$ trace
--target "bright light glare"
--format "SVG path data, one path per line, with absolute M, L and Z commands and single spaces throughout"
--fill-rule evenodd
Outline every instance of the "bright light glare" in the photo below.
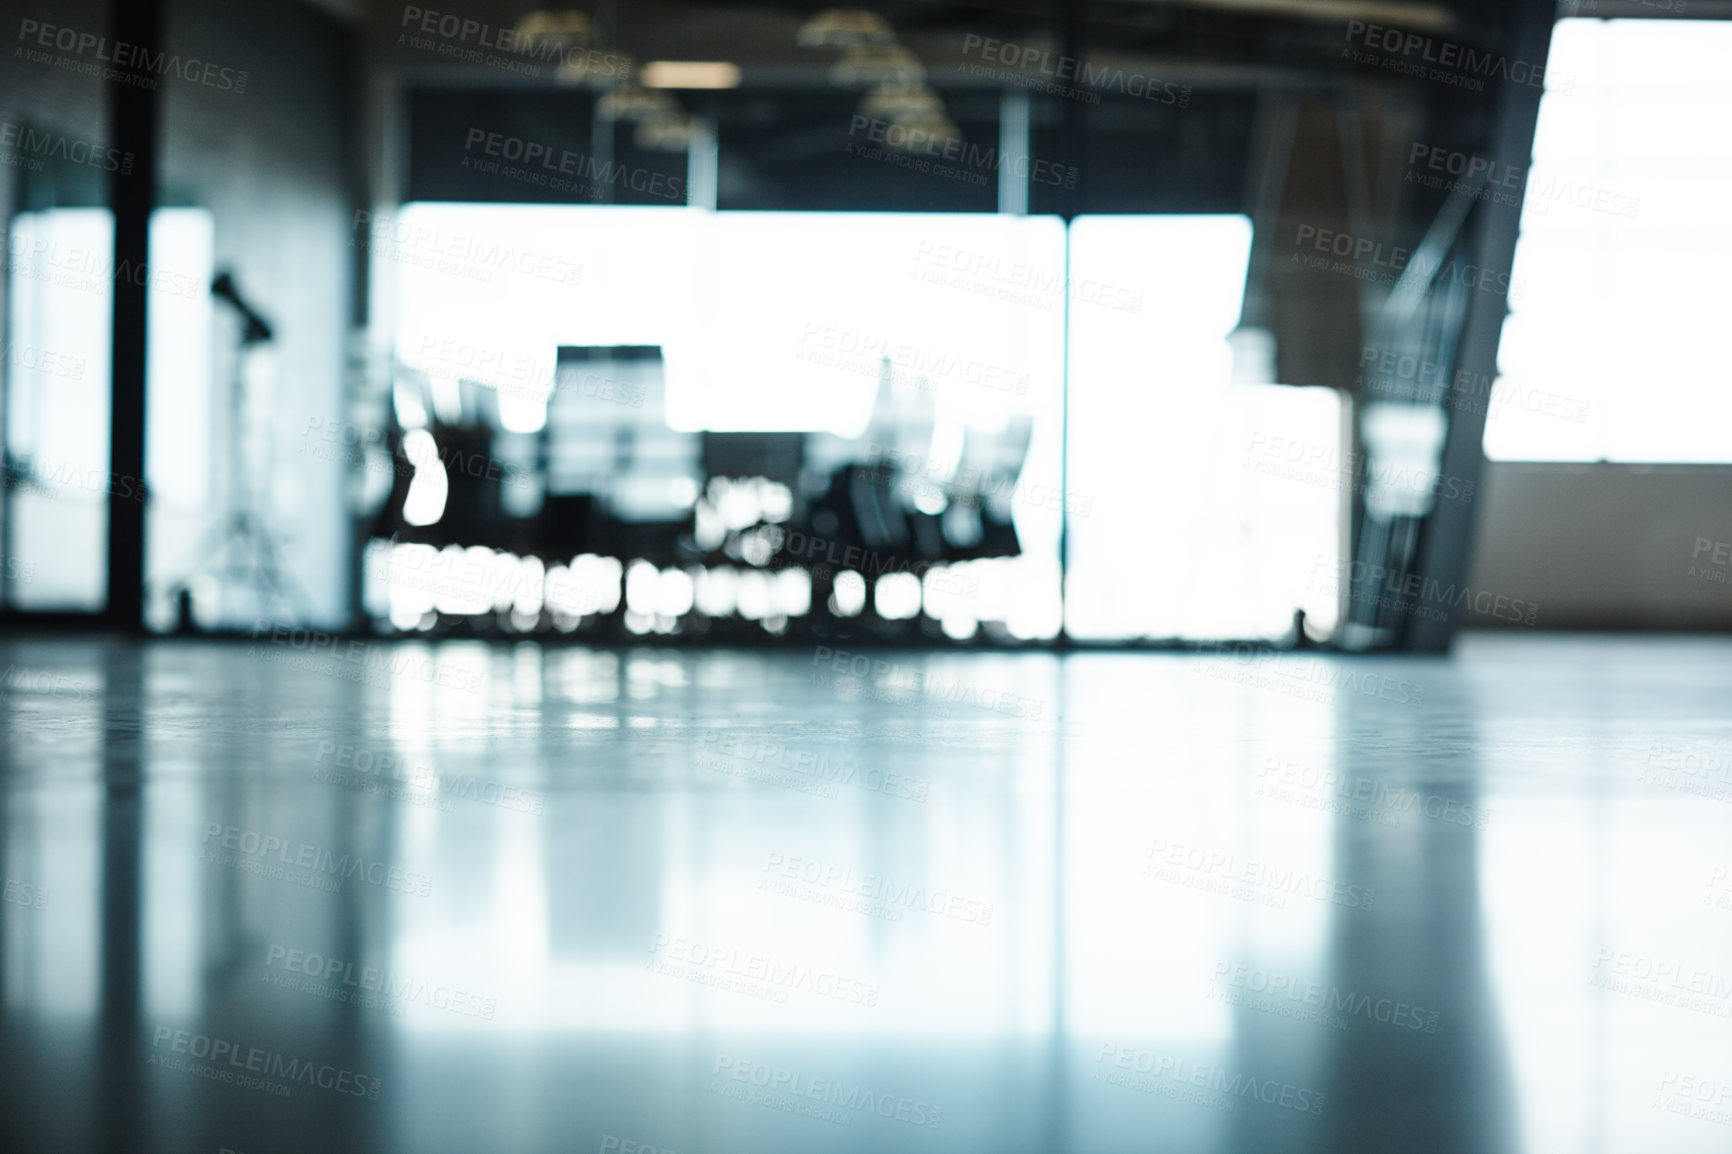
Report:
M 1510 298 L 1484 440 L 1487 456 L 1501 461 L 1732 462 L 1732 390 L 1728 386 L 1722 273 L 1732 258 L 1732 222 L 1722 204 L 1732 178 L 1732 93 L 1725 62 L 1732 57 L 1732 23 L 1720 21 L 1564 19 L 1555 28 L 1546 70 L 1575 76 L 1573 93 L 1543 95 L 1515 260 Z
M 1089 515 L 1073 517 L 1067 610 L 1070 630 L 1079 637 L 1275 637 L 1286 631 L 1300 606 L 1324 629 L 1333 624 L 1333 597 L 1307 591 L 1318 558 L 1335 556 L 1339 486 L 1326 470 L 1294 481 L 1278 456 L 1265 471 L 1250 451 L 1258 434 L 1296 440 L 1309 458 L 1338 456 L 1340 403 L 1331 389 L 1230 384 L 1234 358 L 1227 338 L 1240 320 L 1251 240 L 1250 221 L 1236 216 L 1083 217 L 1073 224 L 1072 275 L 1143 294 L 1139 312 L 1074 309 L 1072 319 L 1070 487 L 1093 505 Z
M 515 588 L 512 609 L 522 617 L 533 617 L 539 614 L 543 608 L 546 575 L 544 563 L 537 557 L 527 557 L 522 560 L 519 580 Z
M 656 610 L 659 615 L 667 617 L 679 617 L 691 611 L 694 603 L 694 583 L 690 574 L 680 569 L 671 568 L 661 573 L 656 592 Z
M 811 577 L 805 570 L 797 568 L 787 568 L 778 573 L 775 579 L 775 598 L 778 610 L 783 616 L 803 616 L 810 612 L 811 600 Z
M 414 429 L 405 434 L 403 443 L 406 455 L 415 469 L 406 495 L 402 514 L 405 522 L 414 526 L 424 526 L 437 523 L 443 514 L 448 494 L 448 481 L 432 435 L 423 429 Z
M 584 615 L 613 612 L 620 603 L 622 566 L 617 559 L 585 554 L 574 559 L 570 566 L 553 566 L 546 574 L 544 590 L 545 604 L 553 616 L 555 624 L 568 626 Z
M 651 61 L 644 65 L 640 74 L 640 83 L 649 88 L 698 89 L 723 89 L 736 87 L 741 81 L 741 69 L 731 62 L 684 61 Z
M 887 620 L 903 620 L 913 618 L 921 611 L 921 583 L 919 578 L 912 573 L 898 572 L 881 575 L 874 589 L 874 598 L 878 614 Z
M 536 258 L 501 264 L 483 281 L 408 260 L 376 262 L 381 276 L 395 282 L 397 357 L 436 383 L 472 382 L 496 388 L 507 427 L 526 432 L 546 419 L 537 392 L 559 346 L 656 345 L 664 350 L 666 399 L 626 416 L 683 430 L 815 431 L 851 437 L 892 435 L 867 426 L 888 358 L 897 390 L 917 390 L 931 408 L 932 440 L 917 447 L 935 478 L 955 470 L 970 434 L 991 435 L 1022 416 L 1037 418 L 1012 513 L 1023 555 L 993 573 L 1000 615 L 955 616 L 959 634 L 982 622 L 1003 622 L 1016 637 L 1050 637 L 1057 629 L 1057 416 L 1065 312 L 1063 223 L 1055 218 L 988 214 L 688 213 L 650 207 L 438 204 L 405 205 L 393 223 L 393 235 L 446 244 L 456 237 L 486 236 L 490 251 Z M 789 520 L 793 498 L 785 486 L 734 482 L 710 486 L 695 507 L 695 536 L 704 549 L 721 547 L 730 529 Z M 765 621 L 802 612 L 757 578 L 698 579 L 693 601 Z M 1119 297 L 1078 281 L 1070 293 L 1084 311 L 1102 312 Z M 635 621 L 645 631 L 668 619 L 648 593 Z M 929 489 L 909 494 L 929 513 L 943 511 L 942 494 Z M 741 544 L 743 560 L 767 561 L 762 541 Z M 546 604 L 561 629 L 570 618 L 550 589 Z M 836 593 L 842 605 L 854 604 L 851 586 Z M 522 274 L 519 267 L 561 273 L 553 277 Z
M 831 610 L 838 616 L 847 617 L 856 616 L 862 612 L 865 606 L 867 589 L 864 579 L 859 573 L 850 570 L 838 573 L 834 581 L 831 602 Z
M 739 615 L 749 620 L 760 620 L 770 615 L 775 609 L 769 575 L 759 570 L 747 570 L 740 573 L 737 587 Z
M 711 617 L 724 617 L 733 613 L 737 604 L 737 574 L 731 568 L 719 567 L 714 569 L 699 571 L 695 584 L 694 605 L 699 612 Z
M 632 563 L 626 573 L 625 593 L 627 606 L 632 612 L 643 615 L 651 615 L 657 611 L 660 594 L 659 574 L 655 566 L 646 561 L 639 560 Z
M 510 432 L 532 434 L 540 432 L 547 422 L 547 397 L 526 397 L 509 392 L 501 391 L 498 400 L 501 427 Z
M 1056 381 L 1060 310 L 1056 292 L 1029 305 L 1008 305 L 990 294 L 1002 286 L 985 273 L 957 274 L 956 266 L 1045 273 L 1062 268 L 1062 225 L 1055 218 L 949 214 L 759 213 L 685 214 L 654 207 L 419 204 L 404 205 L 395 223 L 399 235 L 439 238 L 484 235 L 504 253 L 529 254 L 570 274 L 559 282 L 499 269 L 488 280 L 470 279 L 403 260 L 388 270 L 397 279 L 397 356 L 436 381 L 471 380 L 510 396 L 534 396 L 558 345 L 660 345 L 665 351 L 669 424 L 680 430 L 818 430 L 857 436 L 865 427 L 886 352 L 903 373 L 927 372 L 938 396 L 963 419 L 991 425 L 1003 422 L 1006 393 L 966 379 L 983 368 L 1029 374 L 1029 396 Z M 513 406 L 511 420 L 527 424 L 531 412 Z

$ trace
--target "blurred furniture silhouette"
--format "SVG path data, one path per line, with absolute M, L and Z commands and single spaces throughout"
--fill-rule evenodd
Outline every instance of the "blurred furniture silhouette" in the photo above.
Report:
M 668 568 L 805 569 L 812 575 L 812 614 L 825 617 L 836 572 L 855 567 L 868 584 L 867 616 L 873 616 L 875 582 L 889 572 L 922 575 L 932 566 L 1020 554 L 1011 503 L 1029 448 L 1033 418 L 1020 414 L 999 430 L 962 429 L 955 460 L 937 459 L 938 413 L 925 383 L 895 379 L 887 362 L 862 434 L 680 431 L 668 424 L 664 364 L 657 346 L 566 346 L 558 348 L 543 421 L 532 433 L 505 428 L 499 388 L 465 380 L 440 388 L 424 374 L 404 369 L 396 382 L 396 421 L 385 439 L 394 465 L 392 490 L 373 526 L 373 536 L 440 548 L 482 546 L 560 566 L 585 553 Z M 444 484 L 443 508 L 429 489 L 417 503 L 415 486 Z
M 542 435 L 548 505 L 552 517 L 568 506 L 556 499 L 583 496 L 592 498 L 585 515 L 600 537 L 588 551 L 647 560 L 660 567 L 681 563 L 691 556 L 692 509 L 704 481 L 701 434 L 671 429 L 666 416 L 666 378 L 659 346 L 565 346 L 558 349 L 553 390 Z M 568 542 L 576 526 L 555 530 Z

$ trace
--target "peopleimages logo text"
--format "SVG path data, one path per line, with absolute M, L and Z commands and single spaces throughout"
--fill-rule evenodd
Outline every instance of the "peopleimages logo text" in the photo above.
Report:
M 286 1084 L 302 1083 L 335 1092 L 376 1100 L 380 1094 L 383 1079 L 363 1075 L 343 1068 L 292 1057 L 266 1049 L 164 1026 L 155 1027 L 152 1043 L 153 1050 L 167 1049 L 170 1054 L 186 1054 L 195 1059 L 208 1060 L 214 1068 L 195 1071 L 232 1083 L 243 1072 L 281 1080 Z M 153 1053 L 150 1064 L 169 1064 Z
M 1307 794 L 1322 796 L 1331 794 L 1345 801 L 1363 803 L 1372 810 L 1383 811 L 1392 817 L 1398 813 L 1416 813 L 1431 819 L 1484 829 L 1490 817 L 1485 809 L 1474 804 L 1355 774 L 1344 774 L 1332 768 L 1321 768 L 1272 755 L 1267 757 L 1259 773 L 1258 794 L 1288 800 Z
M 1347 265 L 1331 270 L 1352 273 L 1364 279 L 1393 284 L 1407 269 L 1410 262 L 1424 280 L 1459 284 L 1466 288 L 1490 291 L 1519 301 L 1524 293 L 1525 281 L 1506 272 L 1472 263 L 1459 263 L 1452 257 L 1432 256 L 1399 246 L 1387 245 L 1372 237 L 1301 223 L 1295 237 L 1292 259 L 1312 267 L 1330 267 L 1326 261 L 1308 256 L 1301 251 L 1308 247 L 1317 253 L 1346 259 Z
M 996 173 L 1007 166 L 1014 176 L 1037 183 L 1066 188 L 1076 188 L 1079 172 L 1075 166 L 1061 166 L 1037 157 L 1001 152 L 996 146 L 971 143 L 954 136 L 936 134 L 917 127 L 911 128 L 895 122 L 856 114 L 850 120 L 849 137 L 864 133 L 868 141 L 965 166 L 965 175 L 978 177 L 987 172 Z
M 1543 66 L 1520 60 L 1512 60 L 1506 55 L 1416 33 L 1357 20 L 1349 20 L 1344 38 L 1374 52 L 1380 51 L 1402 59 L 1409 66 L 1403 70 L 1417 75 L 1423 72 L 1430 79 L 1456 82 L 1469 77 L 1479 79 L 1495 77 L 1518 84 L 1545 89 L 1546 72 Z M 1573 90 L 1573 77 L 1561 76 L 1558 89 L 1567 92 Z M 1426 72 L 1427 65 L 1439 66 Z
M 44 131 L 9 121 L 0 121 L 0 147 L 17 150 L 34 158 L 57 160 L 123 174 L 131 174 L 134 163 L 134 153 L 112 148 L 104 148 L 87 141 L 74 139 L 59 133 Z
M 940 1128 L 944 1111 L 938 1105 L 887 1092 L 876 1092 L 860 1085 L 831 1078 L 823 1078 L 753 1060 L 723 1055 L 716 1059 L 712 1073 L 717 1078 L 727 1078 L 795 1098 L 818 1101 L 847 1110 L 856 1110 L 928 1128 Z
M 360 878 L 368 883 L 422 896 L 430 894 L 433 878 L 380 860 L 371 860 L 346 853 L 338 855 L 329 849 L 302 842 L 292 842 L 278 836 L 215 822 L 206 822 L 203 841 L 208 845 L 214 841 L 223 849 L 264 860 L 275 856 L 277 863 L 321 872 L 336 878 Z
M 880 994 L 880 985 L 797 962 L 762 954 L 745 953 L 734 947 L 657 932 L 646 969 L 674 977 L 708 973 L 723 979 L 731 979 L 779 995 L 775 1000 L 785 1003 L 789 992 L 801 992 L 848 1003 L 876 1007 Z
M 338 983 L 335 988 L 380 995 L 395 1002 L 415 1003 L 472 1017 L 493 1020 L 497 1009 L 497 999 L 395 973 L 371 966 L 357 966 L 354 962 L 272 942 L 267 951 L 266 969 L 276 967 L 320 981 Z
M 827 664 L 833 673 L 869 680 L 880 687 L 927 695 L 944 702 L 974 705 L 984 709 L 1038 721 L 1045 702 L 988 686 L 984 688 L 960 678 L 947 683 L 941 675 L 906 664 L 889 662 L 862 654 L 820 645 L 814 648 L 813 665 Z
M 533 64 L 555 65 L 573 72 L 605 78 L 625 79 L 629 74 L 633 63 L 630 57 L 619 53 L 600 51 L 580 45 L 566 46 L 556 38 L 492 25 L 472 18 L 413 5 L 405 5 L 399 26 L 403 30 L 398 41 L 417 48 L 446 49 L 439 54 L 470 62 L 487 63 L 504 62 L 497 58 L 488 58 L 480 51 L 462 51 L 472 44 L 476 50 L 493 50 L 525 58 Z M 446 43 L 442 45 L 415 39 L 416 34 L 425 37 L 437 37 Z
M 929 890 L 925 885 L 880 874 L 861 874 L 849 868 L 802 857 L 771 853 L 763 871 L 780 878 L 842 893 L 891 907 L 917 909 L 971 924 L 988 925 L 992 920 L 994 905 L 936 889 Z
M 134 72 L 160 76 L 172 74 L 180 79 L 239 94 L 246 91 L 248 72 L 220 66 L 210 62 L 160 51 L 153 54 L 143 46 L 63 26 L 26 19 L 21 21 L 17 39 L 44 49 L 51 49 L 77 57 L 84 57 Z
M 266 637 L 278 650 L 261 650 L 256 646 L 249 648 L 248 655 L 270 658 L 291 652 L 302 653 L 313 663 L 307 667 L 313 671 L 331 673 L 348 680 L 361 680 L 363 676 L 377 672 L 384 680 L 412 678 L 429 684 L 476 693 L 481 691 L 483 684 L 480 672 L 440 661 L 410 649 L 382 646 L 317 630 L 278 625 L 264 618 L 255 620 L 252 637 Z M 314 659 L 327 658 L 339 664 L 330 669 L 321 669 Z
M 544 143 L 472 127 L 465 137 L 465 153 L 478 151 L 485 156 L 523 165 L 527 169 L 538 168 L 544 172 L 577 177 L 594 185 L 618 185 L 639 193 L 670 201 L 684 200 L 683 179 L 642 168 L 635 168 Z
M 1061 81 L 1079 83 L 1084 89 L 1110 91 L 1133 97 L 1180 108 L 1188 107 L 1192 93 L 1191 86 L 1164 81 L 1145 74 L 1105 65 L 1096 66 L 1085 60 L 1029 45 L 1023 45 L 968 33 L 964 39 L 963 56 L 978 55 L 982 60 Z M 1100 100 L 1094 91 L 1083 93 L 1071 88 L 1051 94 L 1093 97 L 1092 103 Z
M 1194 844 L 1155 839 L 1140 874 L 1168 881 L 1177 880 L 1184 873 L 1216 879 L 1229 884 L 1236 883 L 1288 896 L 1301 896 L 1349 908 L 1368 910 L 1374 906 L 1377 889 L 1334 880 L 1322 875 L 1313 875 L 1305 869 L 1267 861 L 1242 860 L 1238 855 Z
M 582 266 L 542 252 L 501 243 L 496 238 L 480 233 L 443 234 L 439 228 L 424 224 L 413 224 L 391 213 L 375 214 L 367 210 L 355 210 L 351 228 L 360 234 L 358 244 L 377 247 L 378 254 L 409 263 L 422 263 L 414 257 L 449 258 L 456 263 L 447 267 L 431 264 L 438 271 L 461 271 L 482 282 L 491 280 L 491 270 L 506 270 L 560 284 L 579 285 L 582 279 Z
M 1290 975 L 1269 972 L 1258 968 L 1221 962 L 1216 965 L 1212 981 L 1257 994 L 1295 1002 L 1410 1030 L 1435 1033 L 1440 1013 L 1390 998 L 1375 998 L 1330 984 L 1297 980 Z
M 1317 592 L 1337 592 L 1343 580 L 1349 584 L 1351 601 L 1399 610 L 1404 610 L 1403 598 L 1412 603 L 1404 609 L 1413 615 L 1421 615 L 1421 607 L 1470 608 L 1479 615 L 1530 625 L 1537 619 L 1537 605 L 1525 600 L 1453 583 L 1445 584 L 1424 574 L 1403 572 L 1400 568 L 1370 564 L 1362 559 L 1347 561 L 1319 555 L 1312 572 L 1327 567 L 1333 570 L 1328 581 L 1314 583 Z M 1445 618 L 1440 614 L 1424 613 L 1440 620 Z
M 1200 1063 L 1178 1056 L 1157 1053 L 1134 1046 L 1106 1042 L 1101 1045 L 1091 1078 L 1147 1093 L 1156 1089 L 1145 1079 L 1168 1079 L 1172 1084 L 1207 1088 L 1222 1097 L 1213 1101 L 1204 1098 L 1196 1103 L 1231 1110 L 1235 1099 L 1250 1098 L 1297 1112 L 1317 1115 L 1323 1112 L 1325 1094 L 1314 1089 L 1231 1071 L 1224 1067 Z

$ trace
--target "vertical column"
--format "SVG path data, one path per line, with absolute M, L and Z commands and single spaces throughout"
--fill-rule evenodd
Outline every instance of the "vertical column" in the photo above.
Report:
M 1069 473 L 1070 447 L 1071 275 L 1071 227 L 1084 202 L 1084 120 L 1082 103 L 1074 98 L 1063 100 L 1060 134 L 1060 149 L 1065 172 L 1078 174 L 1075 183 L 1058 189 L 1059 213 L 1065 226 L 1063 283 L 1060 449 L 1060 526 L 1059 549 L 1061 624 L 1056 643 L 1060 649 L 1068 647 L 1068 574 L 1070 562 Z M 1061 57 L 1072 61 L 1071 67 L 1078 71 L 1086 53 L 1086 0 L 1054 0 L 1053 15 L 1061 46 Z
M 1461 587 L 1469 573 L 1478 503 L 1462 500 L 1439 500 L 1421 527 L 1414 572 L 1446 589 Z M 1469 382 L 1495 377 L 1498 344 L 1508 307 L 1503 295 L 1472 291 L 1460 331 L 1455 380 Z M 1490 159 L 1500 166 L 1524 168 L 1530 163 L 1542 91 L 1526 84 L 1505 83 L 1491 124 Z M 1466 396 L 1444 398 L 1449 407 L 1439 475 L 1479 486 L 1484 467 L 1483 438 L 1488 407 Z M 1470 251 L 1480 268 L 1507 274 L 1513 265 L 1521 207 L 1497 208 L 1481 203 L 1477 210 L 1479 224 Z M 1547 60 L 1556 11 L 1549 0 L 1526 0 L 1517 19 L 1509 56 L 1542 67 Z M 1413 617 L 1401 648 L 1423 652 L 1447 652 L 1459 623 L 1459 607 L 1453 600 L 1440 608 L 1445 620 L 1423 615 Z
M 110 177 L 110 200 L 114 222 L 110 469 L 114 478 L 128 478 L 141 485 L 145 474 L 145 395 L 149 262 L 148 232 L 155 191 L 160 77 L 145 70 L 147 61 L 158 59 L 161 52 L 161 0 L 109 0 L 108 20 L 110 40 L 128 45 L 127 64 L 116 62 L 106 83 L 111 146 L 134 159 L 130 171 L 116 170 Z M 142 631 L 146 503 L 132 499 L 131 484 L 109 484 L 106 617 L 115 628 L 130 632 Z
M 712 212 L 717 209 L 719 192 L 719 144 L 717 127 L 713 121 L 699 118 L 695 123 L 688 150 L 687 203 L 689 207 Z
M 998 152 L 998 213 L 1012 215 L 1027 215 L 1029 208 L 1029 186 L 1031 139 L 1031 115 L 1030 98 L 1026 89 L 1009 87 L 1001 93 L 1000 138 Z

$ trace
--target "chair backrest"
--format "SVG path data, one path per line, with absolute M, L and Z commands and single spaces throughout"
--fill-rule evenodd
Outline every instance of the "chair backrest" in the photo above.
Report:
M 1000 520 L 1009 520 L 1014 492 L 1027 458 L 1033 430 L 1033 416 L 1028 414 L 1017 414 L 1008 421 L 1005 427 L 994 439 L 990 459 L 980 471 L 985 506 Z
M 960 463 L 952 489 L 959 494 L 987 492 L 1013 488 L 1023 468 L 1032 437 L 1033 420 L 1031 415 L 1019 414 L 1010 419 L 1002 430 L 988 432 L 972 425 L 965 431 Z
M 1020 475 L 1026 460 L 1032 438 L 1033 418 L 1032 414 L 1020 413 L 1011 417 L 997 441 L 997 454 L 991 467 L 994 476 L 1013 485 Z
M 677 520 L 685 516 L 703 481 L 701 433 L 673 430 L 667 423 L 665 370 L 659 346 L 569 346 L 560 348 L 556 361 L 556 387 L 550 404 L 547 426 L 549 492 L 555 494 L 591 493 L 600 496 L 613 514 L 625 521 L 653 522 Z

